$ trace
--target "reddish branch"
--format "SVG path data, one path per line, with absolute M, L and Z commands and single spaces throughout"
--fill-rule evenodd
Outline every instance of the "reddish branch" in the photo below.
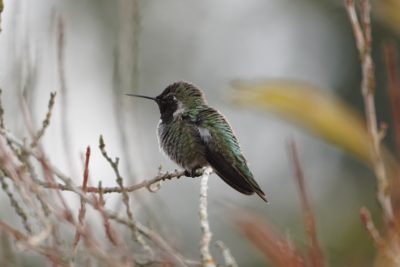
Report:
M 98 199 L 96 195 L 92 195 L 95 200 L 95 204 L 96 209 L 100 212 L 101 216 L 102 216 L 103 224 L 105 231 L 107 237 L 114 246 L 118 246 L 120 243 L 115 232 L 111 226 L 108 216 L 105 214 L 104 209 L 104 203 L 103 194 L 100 193 Z
M 248 239 L 252 241 L 255 246 L 269 259 L 273 266 L 280 267 L 306 267 L 307 265 L 302 257 L 300 253 L 291 243 L 288 239 L 283 238 L 275 233 L 269 226 L 262 223 L 259 219 L 254 216 L 242 216 L 238 222 L 239 226 L 242 230 Z
M 59 194 L 60 190 L 67 190 L 76 194 L 88 204 L 97 209 L 96 201 L 82 192 L 82 189 L 75 185 L 72 179 L 61 171 L 49 161 L 46 161 L 41 153 L 36 149 L 34 150 L 29 147 L 25 146 L 23 142 L 4 129 L 0 129 L 0 133 L 8 142 L 16 146 L 28 156 L 32 156 L 42 163 L 42 167 L 46 166 L 48 171 L 63 181 L 64 185 L 57 184 L 53 181 L 47 182 L 43 182 L 38 180 L 34 180 L 35 183 L 43 187 L 55 189 Z M 175 263 L 181 266 L 187 266 L 186 261 L 182 256 L 163 239 L 160 235 L 138 221 L 134 221 L 128 220 L 120 216 L 117 212 L 104 208 L 102 212 L 106 215 L 108 219 L 112 220 L 127 227 L 132 231 L 136 231 L 136 230 L 148 239 L 157 247 L 168 255 L 173 261 Z M 183 176 L 185 172 L 183 171 L 179 172 L 177 171 L 171 174 L 160 175 L 148 181 L 146 181 L 134 186 L 135 190 L 145 187 L 149 188 L 154 183 L 165 180 Z M 66 220 L 72 224 L 79 230 L 81 235 L 85 236 L 85 233 L 84 229 L 80 229 L 80 225 L 74 222 L 72 217 L 66 215 L 63 220 Z M 90 191 L 98 192 L 102 191 L 97 188 Z M 116 190 L 110 190 L 114 192 L 120 192 L 118 187 Z M 89 186 L 86 191 L 89 192 Z M 86 237 L 85 241 L 89 239 Z
M 363 206 L 360 210 L 360 217 L 361 221 L 373 240 L 376 247 L 379 249 L 383 248 L 384 244 L 384 242 L 382 239 L 380 234 L 376 228 L 373 221 L 372 220 L 371 215 L 368 209 L 364 207 Z
M 87 186 L 89 175 L 89 167 L 90 153 L 91 151 L 89 145 L 86 150 L 85 161 L 84 169 L 82 186 L 82 190 L 84 194 L 87 192 Z M 80 208 L 79 212 L 78 219 L 80 225 L 83 226 L 83 223 L 86 212 L 86 207 L 85 203 L 81 198 L 80 203 Z M 80 235 L 78 231 L 76 231 L 73 245 L 74 249 L 77 245 L 79 241 L 80 237 Z
M 392 118 L 393 119 L 394 141 L 395 139 L 396 149 L 397 155 L 400 156 L 400 86 L 399 71 L 396 63 L 397 55 L 395 46 L 393 42 L 387 42 L 384 47 L 385 60 L 386 64 L 387 75 L 388 85 L 388 92 Z
M 293 163 L 295 176 L 297 182 L 298 188 L 300 194 L 300 198 L 307 237 L 309 241 L 309 256 L 310 262 L 312 267 L 321 267 L 325 265 L 324 263 L 323 254 L 321 250 L 317 235 L 316 225 L 314 215 L 310 203 L 306 189 L 303 170 L 301 166 L 296 145 L 294 141 L 290 140 L 288 144 L 289 154 Z

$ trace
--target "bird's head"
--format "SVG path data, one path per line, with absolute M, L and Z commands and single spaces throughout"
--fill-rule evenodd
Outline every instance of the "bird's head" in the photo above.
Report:
M 172 84 L 166 87 L 162 93 L 156 97 L 152 97 L 140 95 L 126 94 L 132 96 L 144 98 L 153 100 L 158 104 L 162 120 L 168 120 L 172 119 L 178 115 L 189 109 L 192 109 L 198 106 L 206 104 L 205 98 L 203 92 L 198 88 L 192 84 L 183 81 L 179 81 Z

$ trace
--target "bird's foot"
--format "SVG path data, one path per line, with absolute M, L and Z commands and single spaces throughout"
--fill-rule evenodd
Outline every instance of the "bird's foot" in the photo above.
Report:
M 193 178 L 201 176 L 203 173 L 203 168 L 196 168 L 198 169 L 186 170 L 185 171 L 185 176 Z

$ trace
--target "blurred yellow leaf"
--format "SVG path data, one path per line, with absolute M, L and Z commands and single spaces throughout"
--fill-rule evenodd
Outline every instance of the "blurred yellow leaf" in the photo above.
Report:
M 369 150 L 370 142 L 370 138 L 363 120 L 357 112 L 342 101 L 327 92 L 308 83 L 284 80 L 273 80 L 255 84 L 235 83 L 233 85 L 236 90 L 234 93 L 234 103 L 244 106 L 265 108 L 281 116 L 318 135 L 327 141 L 349 152 L 364 161 L 370 163 L 371 159 Z
M 372 9 L 374 13 L 378 16 L 378 18 L 382 20 L 382 22 L 392 29 L 398 36 L 400 33 L 400 0 L 380 0 L 374 2 L 374 8 Z

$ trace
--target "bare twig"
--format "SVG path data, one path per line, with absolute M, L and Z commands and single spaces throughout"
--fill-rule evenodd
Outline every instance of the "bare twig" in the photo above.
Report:
M 1 244 L 0 242 L 1 251 L 0 262 L 0 266 L 15 266 L 17 265 L 16 258 L 16 251 L 13 250 L 12 244 L 8 234 L 4 232 L 0 233 Z
M 371 55 L 371 45 L 372 39 L 371 34 L 370 11 L 370 4 L 368 0 L 362 0 L 361 5 L 361 18 L 363 25 L 363 31 L 358 19 L 353 0 L 345 0 L 345 4 L 350 21 L 352 25 L 362 66 L 362 82 L 361 89 L 364 101 L 368 129 L 371 140 L 371 151 L 374 170 L 377 179 L 378 187 L 378 200 L 383 209 L 385 221 L 390 224 L 394 221 L 393 209 L 389 193 L 389 186 L 387 178 L 387 175 L 381 151 L 381 137 L 379 133 L 374 100 L 375 83 L 374 68 L 374 64 Z
M 114 162 L 108 155 L 105 149 L 105 145 L 104 140 L 102 136 L 100 136 L 99 143 L 99 147 L 103 156 L 109 163 L 114 171 L 114 172 L 116 176 L 116 181 L 120 188 L 122 193 L 122 197 L 123 203 L 126 208 L 126 213 L 130 221 L 134 221 L 135 219 L 133 217 L 130 206 L 130 202 L 128 193 L 127 193 L 123 184 L 123 178 L 120 174 L 118 167 L 119 162 L 119 158 L 116 158 Z M 133 233 L 133 237 L 137 242 L 141 244 L 144 249 L 150 254 L 148 255 L 153 255 L 153 252 L 137 229 L 135 229 L 131 232 Z
M 103 196 L 102 189 L 102 185 L 100 181 L 98 186 L 99 190 L 99 195 L 97 199 L 96 196 L 93 196 L 96 201 L 97 205 L 97 209 L 98 209 L 102 216 L 103 222 L 103 226 L 104 226 L 107 238 L 110 240 L 113 245 L 117 246 L 119 243 L 119 241 L 115 232 L 112 228 L 108 218 L 105 214 L 104 212 L 104 208 L 105 202 Z
M 30 234 L 32 233 L 32 228 L 29 222 L 28 221 L 28 217 L 26 212 L 21 206 L 15 198 L 13 194 L 9 189 L 9 187 L 6 182 L 4 178 L 5 178 L 4 174 L 2 170 L 0 170 L 0 181 L 2 189 L 7 195 L 10 201 L 11 205 L 14 209 L 17 214 L 21 219 L 24 227 L 26 231 Z
M 204 172 L 201 178 L 200 198 L 199 201 L 199 213 L 200 223 L 202 234 L 202 238 L 200 242 L 200 249 L 202 261 L 204 267 L 215 267 L 216 265 L 214 260 L 210 252 L 210 248 L 209 248 L 212 236 L 212 234 L 208 220 L 207 203 L 207 198 L 208 180 L 210 175 L 212 171 L 209 167 Z
M 384 241 L 383 241 L 379 232 L 376 228 L 372 219 L 369 211 L 366 207 L 362 207 L 360 210 L 360 217 L 363 224 L 367 230 L 373 240 L 375 245 L 378 249 L 382 249 L 384 245 Z
M 122 154 L 124 159 L 131 163 L 126 166 L 127 174 L 127 178 L 129 182 L 136 182 L 137 177 L 141 174 L 141 147 L 137 137 L 137 128 L 134 128 L 133 131 L 128 132 L 129 124 L 125 123 L 127 120 L 131 121 L 137 121 L 135 112 L 130 109 L 128 113 L 124 101 L 124 93 L 128 90 L 139 90 L 140 68 L 139 60 L 140 50 L 139 51 L 140 37 L 141 12 L 139 4 L 139 0 L 121 0 L 117 2 L 118 13 L 120 14 L 118 22 L 119 24 L 117 35 L 118 40 L 114 55 L 113 86 L 114 114 L 116 118 L 115 122 L 119 131 L 119 140 L 122 146 Z M 136 153 L 132 153 L 129 147 L 132 147 L 131 142 L 135 142 L 133 146 L 135 147 Z
M 106 235 L 107 237 L 114 246 L 118 246 L 120 243 L 120 242 L 115 232 L 111 226 L 110 222 L 107 216 L 104 212 L 104 206 L 100 204 L 102 200 L 97 200 L 98 205 L 97 208 L 101 215 L 103 220 L 103 224 L 105 229 Z M 97 199 L 95 195 L 94 197 Z
M 295 176 L 297 183 L 299 192 L 303 215 L 304 222 L 308 240 L 309 240 L 309 257 L 311 266 L 316 267 L 321 267 L 325 265 L 324 263 L 323 256 L 318 239 L 317 234 L 316 225 L 314 216 L 306 190 L 303 170 L 301 166 L 296 144 L 293 139 L 288 142 L 289 157 L 290 155 L 294 168 Z
M 5 127 L 4 124 L 4 110 L 1 99 L 2 94 L 2 90 L 0 88 L 0 128 L 4 128 Z M 1 13 L 1 9 L 0 11 Z
M 153 185 L 158 184 L 163 181 L 170 180 L 177 178 L 179 179 L 180 177 L 185 176 L 185 171 L 180 171 L 176 170 L 173 172 L 166 172 L 168 173 L 158 175 L 151 179 L 145 180 L 136 184 L 129 186 L 123 188 L 125 189 L 121 189 L 121 187 L 108 187 L 102 188 L 101 193 L 105 194 L 114 193 L 122 193 L 122 191 L 129 192 L 133 192 L 143 188 L 147 188 L 151 192 L 155 192 L 159 188 L 157 185 L 157 189 L 152 189 Z M 67 185 L 58 183 L 50 183 L 37 180 L 36 182 L 45 188 L 54 189 L 65 191 L 73 191 L 73 188 Z M 100 193 L 99 188 L 97 187 L 93 187 L 87 186 L 87 192 L 92 193 Z
M 52 115 L 52 111 L 54 106 L 56 94 L 57 93 L 54 92 L 50 93 L 50 97 L 48 105 L 48 111 L 47 111 L 45 119 L 43 120 L 41 129 L 38 131 L 31 144 L 32 147 L 36 146 L 40 138 L 44 135 L 45 131 L 49 125 L 50 124 L 50 120 Z
M 14 237 L 18 242 L 31 249 L 45 256 L 56 266 L 69 266 L 65 260 L 66 259 L 63 259 L 61 254 L 57 253 L 53 248 L 35 244 L 35 245 L 31 244 L 28 237 L 19 231 L 4 223 L 0 222 L 0 230 Z
M 0 0 L 0 33 L 2 29 L 1 26 L 1 14 L 3 11 L 4 7 L 3 0 Z
M 133 216 L 130 208 L 129 197 L 129 196 L 126 191 L 123 184 L 123 178 L 120 174 L 118 166 L 119 164 L 119 160 L 118 156 L 114 161 L 108 155 L 106 150 L 105 149 L 105 145 L 104 140 L 102 134 L 99 139 L 99 147 L 104 158 L 108 161 L 114 172 L 116 176 L 116 181 L 120 188 L 121 189 L 123 202 L 126 208 L 126 212 L 129 219 L 133 221 Z
M 104 214 L 109 218 L 121 224 L 126 226 L 133 231 L 136 229 L 147 238 L 152 241 L 155 245 L 167 254 L 173 261 L 175 263 L 180 266 L 187 266 L 185 259 L 162 238 L 159 234 L 137 221 L 131 221 L 121 217 L 115 212 L 108 209 L 104 209 Z M 9 132 L 3 129 L 0 129 L 0 134 L 10 142 L 14 144 L 27 154 L 35 158 L 47 168 L 47 170 L 55 175 L 63 181 L 67 187 L 71 189 L 70 191 L 75 193 L 88 204 L 95 208 L 97 204 L 93 199 L 86 196 L 79 187 L 75 185 L 71 178 L 66 175 L 55 166 L 53 165 L 43 157 L 42 153 L 39 153 L 35 150 L 33 150 L 26 146 Z M 79 229 L 79 224 L 75 223 L 67 213 L 65 219 Z M 86 237 L 83 228 L 80 233 Z M 89 238 L 85 238 L 86 241 Z
M 224 243 L 221 241 L 217 241 L 216 244 L 219 249 L 220 249 L 225 262 L 225 265 L 228 267 L 238 267 L 238 265 L 236 261 L 231 253 L 231 252 L 228 247 L 226 247 Z
M 384 49 L 386 66 L 387 73 L 388 87 L 388 92 L 390 105 L 393 124 L 394 137 L 396 148 L 397 155 L 400 156 L 400 83 L 399 72 L 396 61 L 397 60 L 397 56 L 395 44 L 391 40 L 385 43 Z
M 238 223 L 241 229 L 247 237 L 269 260 L 273 266 L 280 267 L 306 267 L 307 263 L 303 258 L 298 250 L 293 246 L 289 240 L 278 235 L 272 230 L 270 226 L 260 221 L 257 217 L 246 214 L 242 214 L 238 219 Z
M 69 123 L 68 95 L 68 90 L 65 66 L 66 68 L 65 55 L 66 38 L 65 35 L 65 27 L 63 19 L 59 16 L 57 23 L 57 29 L 56 33 L 57 41 L 57 69 L 59 77 L 60 87 L 60 95 L 61 123 L 63 146 L 65 152 L 68 165 L 71 169 L 72 173 L 76 175 L 77 172 L 74 167 L 73 161 L 71 157 L 73 154 L 71 150 L 70 137 L 71 137 Z
M 86 193 L 87 189 L 87 185 L 89 176 L 89 169 L 90 151 L 90 147 L 88 146 L 86 150 L 85 161 L 83 177 L 82 188 L 83 193 Z M 79 223 L 83 228 L 83 223 L 86 212 L 86 207 L 85 203 L 81 198 L 80 202 L 80 206 L 78 218 Z M 76 231 L 73 245 L 74 249 L 77 245 L 79 241 L 80 237 L 80 235 L 78 231 Z

